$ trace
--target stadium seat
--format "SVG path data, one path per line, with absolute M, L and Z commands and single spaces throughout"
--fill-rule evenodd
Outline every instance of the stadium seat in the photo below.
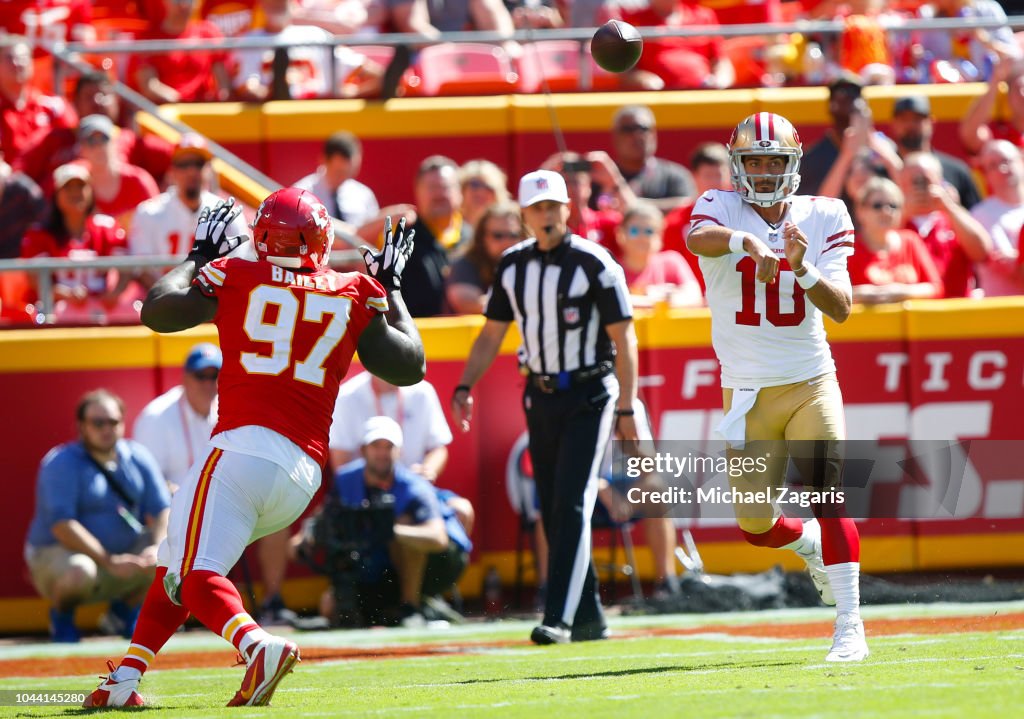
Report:
M 545 79 L 551 92 L 575 92 L 581 90 L 580 76 L 581 72 L 580 45 L 577 41 L 541 41 L 524 44 L 522 57 L 518 60 L 519 80 L 519 92 L 530 94 L 542 92 Z M 587 51 L 586 56 L 590 66 L 591 80 L 590 89 L 601 91 L 617 90 L 620 84 L 618 76 L 598 67 Z
M 483 95 L 513 93 L 517 90 L 518 77 L 505 50 L 498 46 L 472 43 L 444 43 L 423 48 L 413 65 L 413 75 L 409 78 L 408 95 L 421 96 L 456 95 Z
M 28 272 L 16 271 L 0 272 L 0 323 L 21 324 L 34 323 L 35 312 L 33 307 L 30 303 L 32 293 Z
M 352 50 L 361 54 L 370 60 L 378 64 L 386 71 L 390 64 L 395 54 L 395 46 L 373 45 L 356 45 L 351 47 Z M 419 82 L 411 79 L 414 77 L 412 68 L 406 68 L 398 85 L 397 92 L 397 96 L 402 96 L 408 93 L 410 82 Z

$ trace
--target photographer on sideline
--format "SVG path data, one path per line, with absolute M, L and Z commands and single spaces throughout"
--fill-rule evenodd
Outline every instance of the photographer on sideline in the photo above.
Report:
M 461 576 L 468 563 L 471 542 L 452 510 L 438 501 L 434 488 L 429 482 L 398 464 L 403 438 L 401 427 L 390 417 L 376 416 L 365 422 L 361 449 L 362 459 L 354 461 L 337 470 L 330 497 L 346 507 L 371 507 L 392 504 L 394 511 L 393 539 L 385 546 L 379 544 L 359 553 L 357 588 L 359 606 L 367 617 L 397 606 L 399 623 L 407 627 L 425 626 L 422 597 L 438 595 L 450 589 Z M 321 602 L 321 613 L 328 618 L 335 615 L 333 590 L 328 590 Z

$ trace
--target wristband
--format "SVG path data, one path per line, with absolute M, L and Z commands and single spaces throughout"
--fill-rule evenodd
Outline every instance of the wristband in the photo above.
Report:
M 821 272 L 813 265 L 806 264 L 802 267 L 807 270 L 803 275 L 795 277 L 797 283 L 804 289 L 809 289 L 818 283 L 821 278 Z
M 614 412 L 615 416 L 634 416 L 634 409 L 616 409 Z
M 734 231 L 729 238 L 729 249 L 731 253 L 743 254 L 747 251 L 744 248 L 744 240 L 746 236 L 746 233 L 739 231 Z
M 464 392 L 471 393 L 471 388 L 469 385 L 461 384 L 455 387 L 453 391 L 453 395 L 461 391 L 466 391 Z

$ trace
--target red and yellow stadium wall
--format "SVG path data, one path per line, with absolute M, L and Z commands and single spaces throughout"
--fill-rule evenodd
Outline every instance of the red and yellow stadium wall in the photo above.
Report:
M 962 438 L 1020 439 L 1019 407 L 1024 406 L 1024 298 L 982 301 L 924 301 L 856 311 L 846 324 L 829 327 L 852 435 L 883 426 L 892 437 L 938 438 L 957 420 Z M 216 339 L 212 326 L 172 335 L 157 335 L 144 328 L 10 330 L 0 334 L 0 395 L 5 399 L 3 451 L 12 516 L 0 526 L 0 542 L 9 549 L 0 558 L 7 580 L 0 588 L 0 632 L 40 630 L 46 627 L 46 606 L 30 589 L 20 551 L 34 507 L 34 484 L 39 461 L 50 447 L 75 437 L 74 406 L 83 392 L 103 385 L 125 397 L 129 425 L 148 401 L 178 382 L 183 359 L 194 342 Z M 455 433 L 449 465 L 438 483 L 470 498 L 478 511 L 473 562 L 460 587 L 466 596 L 478 595 L 485 569 L 495 565 L 506 583 L 513 582 L 519 523 L 505 492 L 506 466 L 511 448 L 525 429 L 519 402 L 523 379 L 517 372 L 514 352 L 518 339 L 511 332 L 494 367 L 476 389 L 477 415 L 472 433 Z M 871 520 L 860 522 L 865 573 L 1024 567 L 1024 476 L 1015 462 L 986 476 L 975 516 L 955 521 Z M 721 402 L 706 310 L 659 311 L 638 318 L 641 387 L 660 436 L 708 436 Z M 428 376 L 446 405 L 482 319 L 462 317 L 424 320 L 419 322 L 429 358 Z M 692 530 L 710 573 L 760 571 L 779 563 L 798 570 L 797 558 L 745 545 L 732 524 L 695 524 Z M 292 606 L 313 607 L 324 580 L 295 568 L 284 590 Z M 641 577 L 652 578 L 650 556 L 643 547 L 637 551 Z M 607 557 L 608 532 L 595 533 L 599 561 Z M 247 562 L 259 580 L 255 556 Z M 85 612 L 86 621 L 96 618 L 96 609 Z M 642 544 L 642 530 L 633 533 Z

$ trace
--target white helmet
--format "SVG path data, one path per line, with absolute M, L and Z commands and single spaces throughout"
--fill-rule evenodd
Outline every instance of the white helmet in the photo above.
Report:
M 799 170 L 802 153 L 802 145 L 796 129 L 786 118 L 774 113 L 760 112 L 749 116 L 739 123 L 733 131 L 728 147 L 730 158 L 732 182 L 735 190 L 746 202 L 763 207 L 771 207 L 797 191 L 800 181 Z M 750 155 L 785 156 L 787 160 L 785 171 L 780 175 L 749 175 L 744 169 L 743 158 Z M 755 182 L 768 177 L 776 181 L 774 192 L 755 192 Z

